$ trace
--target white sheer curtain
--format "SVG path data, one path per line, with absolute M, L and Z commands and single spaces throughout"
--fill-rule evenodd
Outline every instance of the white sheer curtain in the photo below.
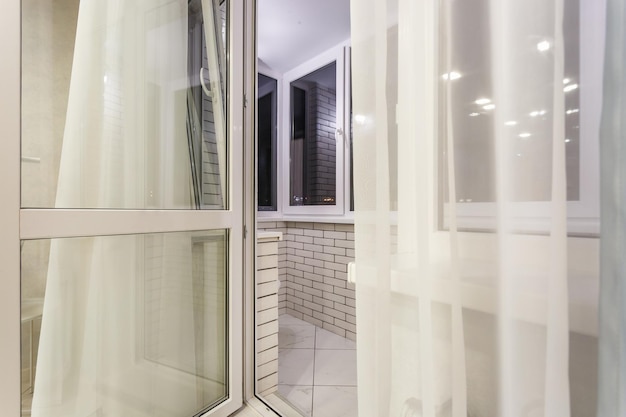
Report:
M 359 416 L 570 416 L 595 407 L 593 399 L 570 398 L 567 204 L 570 181 L 578 177 L 565 169 L 578 138 L 568 116 L 578 112 L 578 69 L 579 3 L 560 0 L 512 2 L 496 0 L 456 1 L 392 0 L 355 0 L 351 1 L 353 110 L 356 122 L 354 128 L 355 212 Z M 595 392 L 594 377 L 580 383 L 584 390 Z M 569 403 L 583 404 L 572 413 Z M 529 233 L 532 221 L 541 225 Z M 472 227 L 473 216 L 481 220 Z M 594 356 L 583 359 L 595 364 Z
M 600 328 L 598 417 L 621 416 L 626 415 L 626 347 L 624 343 L 626 336 L 626 263 L 624 259 L 624 247 L 626 243 L 626 157 L 625 138 L 626 106 L 623 101 L 626 96 L 626 73 L 624 69 L 626 64 L 626 3 L 622 0 L 610 0 L 607 4 L 607 14 L 606 49 L 612 53 L 605 53 L 605 68 L 603 114 L 601 137 L 601 160 L 602 180 L 601 203 L 602 207 L 601 258 L 602 281 L 600 296 Z
M 224 394 L 224 339 L 223 280 L 224 242 L 206 243 L 194 248 L 191 234 L 166 234 L 159 236 L 126 236 L 52 240 L 32 408 L 34 417 L 192 415 Z M 56 201 L 56 208 L 173 209 L 194 209 L 186 125 L 187 67 L 187 0 L 82 0 L 80 6 Z M 219 288 L 209 295 L 202 292 L 207 262 L 214 266 L 209 272 Z

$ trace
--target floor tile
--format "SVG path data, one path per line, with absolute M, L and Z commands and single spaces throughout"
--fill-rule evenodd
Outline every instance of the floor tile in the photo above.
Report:
M 308 348 L 312 349 L 315 347 L 316 329 L 314 325 L 303 325 L 287 324 L 283 325 L 282 322 L 279 327 L 278 340 L 279 349 L 294 348 Z
M 356 361 L 356 350 L 315 350 L 315 374 L 314 385 L 356 386 L 357 382 Z
M 315 386 L 313 398 L 313 413 L 312 417 L 358 417 L 357 387 L 333 386 Z
M 314 349 L 284 349 L 279 350 L 278 373 L 278 383 L 285 385 L 313 385 L 314 357 L 315 352 Z
M 297 325 L 308 325 L 313 326 L 313 325 L 302 320 L 287 314 L 281 314 L 278 319 L 281 326 L 284 325 L 290 325 L 288 324 Z
M 284 399 L 297 408 L 307 416 L 312 416 L 313 386 L 278 385 L 278 391 Z
M 356 344 L 355 342 L 345 338 L 323 329 L 317 328 L 316 327 L 315 346 L 316 349 L 356 349 Z

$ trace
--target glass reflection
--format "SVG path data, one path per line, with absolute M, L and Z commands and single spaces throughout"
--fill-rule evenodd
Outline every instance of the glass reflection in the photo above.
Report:
M 24 241 L 22 252 L 22 414 L 43 417 L 95 416 L 110 417 L 126 416 L 149 417 L 160 415 L 181 416 L 194 415 L 227 397 L 226 269 L 227 231 L 213 231 Z
M 499 104 L 493 101 L 493 89 L 489 2 L 482 0 L 471 0 L 460 2 L 442 0 L 441 24 L 448 37 L 442 37 L 439 47 L 441 59 L 441 74 L 462 73 L 463 77 L 456 80 L 444 77 L 440 78 L 440 139 L 452 134 L 454 139 L 456 197 L 458 202 L 495 202 L 494 150 L 495 146 L 494 113 Z M 517 92 L 507 105 L 508 114 L 506 139 L 513 142 L 511 157 L 509 161 L 512 178 L 511 199 L 518 202 L 547 201 L 551 198 L 551 171 L 553 118 L 554 62 L 553 34 L 554 16 L 549 13 L 534 13 L 533 10 L 547 10 L 542 1 L 533 0 L 518 7 L 518 26 L 510 30 L 517 35 L 515 42 L 519 46 L 512 54 L 514 61 L 508 68 L 511 81 L 516 79 L 513 91 Z M 579 0 L 565 2 L 564 24 L 565 72 L 564 88 L 567 186 L 567 199 L 572 202 L 580 199 L 580 86 L 580 21 Z M 447 162 L 445 155 L 445 140 L 440 140 L 440 175 L 444 198 L 448 202 Z M 451 118 L 451 125 L 447 125 L 446 118 Z
M 68 0 L 46 1 L 24 0 L 22 10 L 22 207 L 157 209 L 227 209 L 225 85 L 226 2 L 206 2 L 213 7 L 203 8 L 200 0 L 181 3 L 164 0 L 144 0 L 129 2 L 119 0 L 89 1 Z
M 290 83 L 291 125 L 290 156 L 290 206 L 315 205 L 336 205 L 336 199 L 336 114 L 337 110 L 336 89 L 336 62 L 330 64 Z

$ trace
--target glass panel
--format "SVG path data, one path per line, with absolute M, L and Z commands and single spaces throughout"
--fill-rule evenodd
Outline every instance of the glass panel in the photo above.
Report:
M 450 51 L 446 52 L 447 36 L 441 36 L 440 57 L 451 56 L 448 63 L 444 57 L 440 64 L 440 114 L 440 129 L 445 135 L 454 134 L 456 198 L 458 202 L 495 202 L 495 178 L 493 170 L 494 147 L 493 114 L 498 103 L 493 103 L 489 22 L 489 3 L 482 0 L 456 2 L 445 0 L 441 4 L 449 9 L 450 21 L 446 23 L 443 11 L 441 24 L 449 38 Z M 520 11 L 520 22 L 530 22 L 524 38 L 519 40 L 520 45 L 527 45 L 518 49 L 512 76 L 520 83 L 524 83 L 525 95 L 517 98 L 506 126 L 515 142 L 514 151 L 510 158 L 511 171 L 514 176 L 511 198 L 515 201 L 549 201 L 551 197 L 551 183 L 545 181 L 552 168 L 553 91 L 554 85 L 551 69 L 555 63 L 552 51 L 554 15 L 533 13 L 538 7 L 524 6 Z M 580 199 L 580 122 L 580 89 L 586 87 L 580 83 L 580 23 L 579 0 L 565 2 L 564 9 L 565 77 L 562 81 L 565 94 L 566 167 L 567 173 L 567 199 L 572 202 Z M 442 141 L 440 170 L 445 201 L 448 201 L 447 190 L 445 146 Z M 451 118 L 453 133 L 447 131 L 446 118 Z M 446 89 L 450 89 L 450 104 L 446 99 Z
M 315 205 L 336 205 L 336 171 L 337 167 L 336 152 L 336 63 L 334 62 L 291 83 L 291 130 L 290 153 L 290 206 Z
M 277 80 L 258 73 L 258 95 L 257 136 L 258 140 L 257 149 L 258 181 L 258 209 L 264 211 L 276 211 L 276 188 L 277 184 L 276 173 L 276 161 L 277 113 Z
M 226 3 L 204 2 L 213 7 L 203 8 L 201 0 L 191 0 L 185 3 L 160 0 L 80 2 L 76 0 L 45 1 L 23 0 L 22 12 L 22 207 L 149 209 L 227 209 L 225 82 Z
M 22 412 L 52 417 L 189 416 L 214 405 L 227 397 L 227 287 L 226 282 L 227 234 L 225 230 L 212 231 L 24 241 L 22 248 Z

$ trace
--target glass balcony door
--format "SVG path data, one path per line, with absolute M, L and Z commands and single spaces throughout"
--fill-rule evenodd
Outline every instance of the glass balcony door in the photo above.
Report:
M 10 0 L 0 42 L 18 67 L 2 67 L 2 85 L 7 87 L 6 101 L 16 112 L 5 112 L 0 132 L 7 146 L 1 161 L 6 170 L 0 185 L 6 197 L 0 238 L 2 271 L 0 290 L 6 305 L 0 322 L 6 344 L 1 350 L 9 365 L 0 377 L 6 416 L 228 416 L 242 405 L 242 358 L 243 192 L 242 84 L 239 79 L 243 65 L 243 4 L 226 0 L 50 1 Z

